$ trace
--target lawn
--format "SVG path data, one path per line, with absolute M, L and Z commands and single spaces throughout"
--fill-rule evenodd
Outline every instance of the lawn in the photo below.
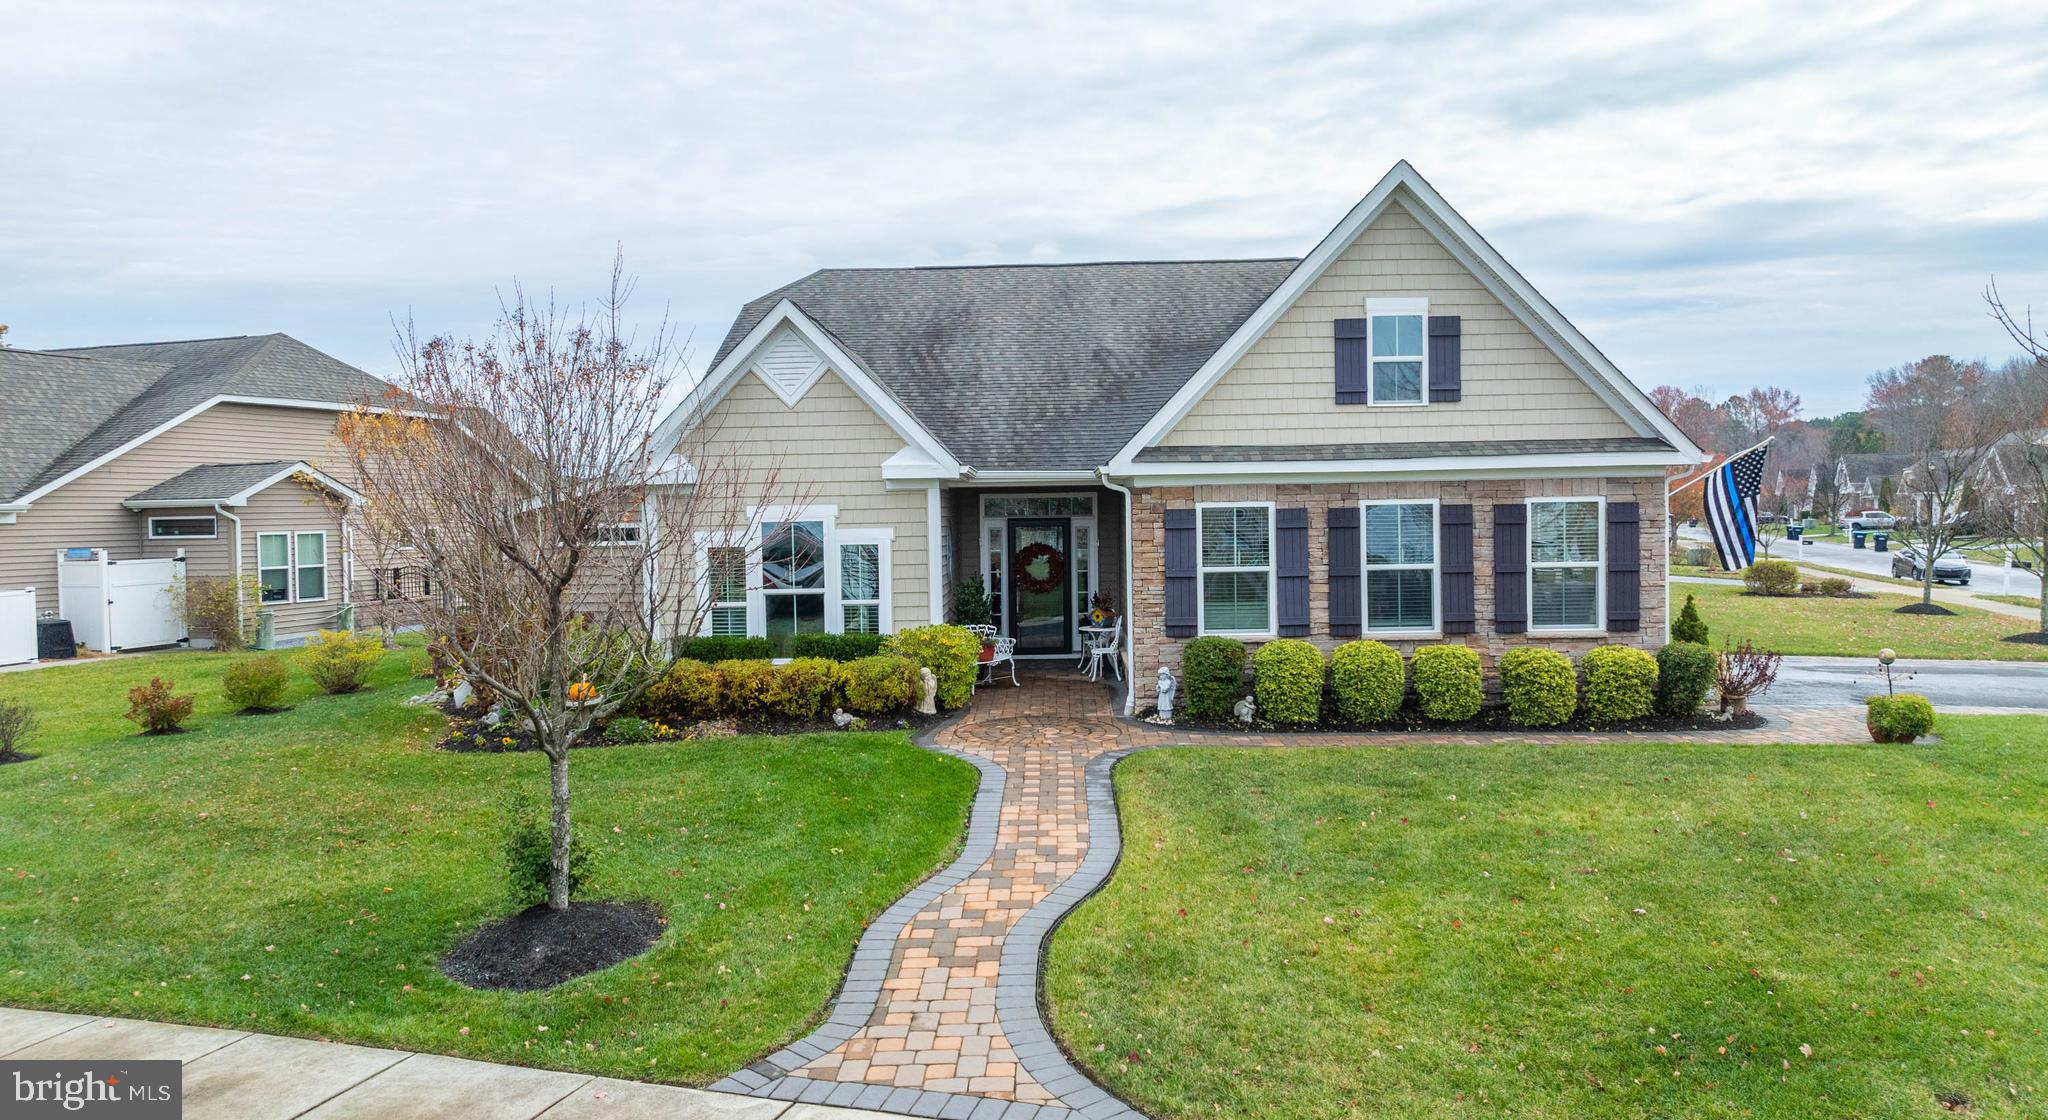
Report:
M 2048 661 L 2048 646 L 2002 641 L 2006 636 L 2031 630 L 2028 621 L 1952 604 L 1953 616 L 1895 614 L 1896 608 L 1919 601 L 1916 596 L 1886 594 L 1860 599 L 1766 597 L 1745 594 L 1741 588 L 1699 584 L 1672 584 L 1674 609 L 1683 605 L 1685 594 L 1694 596 L 1715 648 L 1748 640 L 1760 647 L 1792 654 L 1874 657 L 1879 648 L 1893 647 L 1902 658 Z
M 453 754 L 432 748 L 445 720 L 402 699 L 420 690 L 404 650 L 386 659 L 367 693 L 322 697 L 299 677 L 288 714 L 232 716 L 218 693 L 227 655 L 183 653 L 0 675 L 0 696 L 34 703 L 46 728 L 31 761 L 0 767 L 0 973 L 0 1004 L 212 1024 L 646 1079 L 705 1083 L 802 1034 L 829 1002 L 864 924 L 956 849 L 977 777 L 970 765 L 914 748 L 902 734 L 839 734 L 581 750 L 572 761 L 578 830 L 597 847 L 591 897 L 655 900 L 667 912 L 668 930 L 650 954 L 540 993 L 481 992 L 445 980 L 434 963 L 466 930 L 508 912 L 499 857 L 506 799 L 513 789 L 545 791 L 545 767 L 539 754 Z M 144 739 L 121 718 L 126 688 L 160 673 L 200 698 L 191 734 Z
M 2048 773 L 2048 719 L 1944 719 L 1939 746 L 1602 745 L 1296 750 L 1185 749 L 1134 755 L 1115 774 L 1127 842 L 1113 881 L 1065 922 L 1051 945 L 1047 991 L 1056 1030 L 1085 1067 L 1144 1111 L 1159 1117 L 1499 1116 L 1548 1120 L 1686 1116 L 1903 1118 L 1942 1115 L 1941 1097 L 1988 1117 L 2041 1116 L 2048 1102 Z

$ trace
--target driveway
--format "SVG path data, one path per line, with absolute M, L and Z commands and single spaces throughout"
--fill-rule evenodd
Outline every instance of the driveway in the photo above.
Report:
M 1926 695 L 1939 710 L 1978 709 L 2048 712 L 2048 664 L 1981 661 L 1912 660 L 1897 663 L 1896 690 Z M 1776 686 L 1758 702 L 1759 707 L 1825 707 L 1860 704 L 1863 697 L 1884 692 L 1884 682 L 1871 659 L 1787 655 L 1783 661 Z
M 1859 550 L 1843 539 L 1826 538 L 1796 543 L 1780 539 L 1772 544 L 1772 557 L 1850 570 L 1878 576 L 1890 576 L 1893 553 L 1877 553 L 1869 547 Z M 2006 571 L 2001 565 L 1981 563 L 1971 559 L 1972 581 L 1967 590 L 1982 594 L 2007 594 Z M 2010 573 L 2010 594 L 2040 596 L 2042 581 L 2038 574 L 2015 567 Z M 1681 539 L 1691 542 L 1708 541 L 1705 530 L 1681 526 L 1679 533 Z

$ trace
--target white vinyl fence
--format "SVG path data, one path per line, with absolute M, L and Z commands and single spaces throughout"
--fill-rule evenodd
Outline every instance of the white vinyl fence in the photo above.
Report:
M 188 635 L 177 605 L 176 588 L 184 576 L 185 561 L 182 555 L 171 559 L 112 560 L 103 549 L 67 550 L 59 554 L 59 615 L 72 623 L 75 638 L 89 649 L 104 652 L 161 647 L 183 643 Z
M 35 661 L 38 656 L 35 595 L 33 587 L 15 590 L 0 590 L 0 666 Z

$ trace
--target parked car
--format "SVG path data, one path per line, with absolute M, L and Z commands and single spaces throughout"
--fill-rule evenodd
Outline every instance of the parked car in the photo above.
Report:
M 1954 582 L 1967 586 L 1971 580 L 1971 569 L 1963 555 L 1953 550 L 1947 550 L 1940 554 L 1933 563 L 1933 574 L 1936 582 Z M 1895 578 L 1924 579 L 1921 549 L 1909 545 L 1894 555 L 1891 566 L 1891 573 Z
M 1843 528 L 1850 531 L 1888 531 L 1897 527 L 1900 519 L 1882 510 L 1870 509 L 1844 516 L 1841 522 Z

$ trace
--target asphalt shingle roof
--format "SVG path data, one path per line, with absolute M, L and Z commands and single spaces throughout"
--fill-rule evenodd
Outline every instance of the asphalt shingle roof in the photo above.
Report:
M 1108 461 L 1294 269 L 1296 258 L 1247 260 L 822 270 L 747 303 L 715 354 L 715 366 L 783 299 L 788 299 L 824 328 L 959 460 L 982 470 L 1087 469 Z
M 175 501 L 196 504 L 211 504 L 223 501 L 295 465 L 298 460 L 276 460 L 252 463 L 212 464 L 196 466 L 133 495 L 126 501 L 154 503 Z
M 0 438 L 0 501 L 20 496 L 148 432 L 205 401 L 223 395 L 350 404 L 388 392 L 389 384 L 280 333 L 268 335 L 38 351 L 0 349 Z

